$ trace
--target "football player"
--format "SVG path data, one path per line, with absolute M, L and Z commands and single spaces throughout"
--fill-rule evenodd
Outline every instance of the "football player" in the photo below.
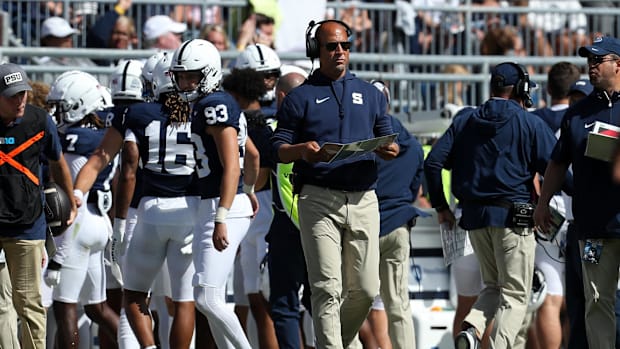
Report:
M 247 232 L 253 212 L 252 202 L 255 198 L 253 182 L 249 183 L 241 180 L 241 162 L 247 137 L 246 122 L 240 107 L 231 95 L 218 89 L 222 75 L 221 70 L 221 59 L 218 51 L 211 43 L 200 39 L 185 41 L 173 54 L 171 69 L 176 89 L 188 101 L 192 103 L 192 140 L 196 147 L 196 172 L 198 176 L 201 197 L 193 245 L 194 263 L 196 270 L 193 282 L 196 306 L 208 319 L 217 346 L 222 349 L 227 348 L 246 349 L 251 347 L 233 311 L 225 305 L 225 285 L 232 268 L 237 248 Z M 244 170 L 256 171 L 257 164 Z M 255 178 L 256 172 L 248 176 Z
M 115 336 L 118 324 L 118 317 L 106 303 L 106 288 L 103 252 L 111 232 L 111 225 L 106 212 L 111 208 L 112 200 L 110 185 L 116 166 L 116 158 L 110 158 L 104 165 L 84 199 L 87 204 L 82 206 L 74 223 L 62 234 L 55 239 L 58 247 L 57 252 L 49 262 L 45 275 L 45 282 L 53 288 L 53 308 L 58 328 L 58 345 L 63 347 L 79 346 L 77 302 L 83 303 L 86 314 L 101 327 Z M 47 101 L 59 123 L 58 128 L 63 150 L 73 178 L 96 148 L 105 133 L 105 125 L 97 116 L 96 112 L 105 106 L 99 82 L 92 75 L 79 71 L 70 71 L 60 75 L 51 86 Z
M 80 173 L 76 181 L 77 191 L 89 189 L 95 174 L 99 172 L 106 161 L 120 150 L 128 134 L 134 134 L 142 167 L 142 197 L 139 204 L 137 221 L 131 242 L 127 247 L 124 275 L 124 307 L 133 330 L 142 348 L 155 348 L 151 317 L 146 304 L 147 294 L 166 259 L 171 279 L 171 295 L 175 306 L 169 345 L 174 348 L 190 348 L 194 324 L 194 306 L 191 281 L 194 271 L 191 254 L 186 252 L 191 244 L 196 210 L 199 198 L 196 191 L 194 169 L 196 162 L 190 133 L 189 106 L 176 94 L 168 72 L 171 62 L 169 55 L 163 57 L 156 65 L 153 71 L 153 92 L 156 103 L 139 103 L 129 106 L 122 115 L 113 119 L 112 124 L 99 147 Z

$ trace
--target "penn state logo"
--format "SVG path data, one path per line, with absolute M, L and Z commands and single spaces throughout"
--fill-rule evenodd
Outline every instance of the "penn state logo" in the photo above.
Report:
M 5 85 L 7 85 L 7 86 L 11 84 L 23 81 L 23 76 L 22 78 L 21 72 L 17 72 L 10 74 L 6 75 L 3 77 Z

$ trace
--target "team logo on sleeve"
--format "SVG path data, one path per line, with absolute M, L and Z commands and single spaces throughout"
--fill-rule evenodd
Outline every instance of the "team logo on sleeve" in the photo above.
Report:
M 361 93 L 357 92 L 353 92 L 352 95 L 352 100 L 353 104 L 357 104 L 361 105 L 365 104 L 363 102 L 363 96 Z

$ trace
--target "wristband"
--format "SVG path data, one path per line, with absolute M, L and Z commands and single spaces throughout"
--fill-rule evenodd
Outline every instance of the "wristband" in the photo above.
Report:
M 79 189 L 74 189 L 73 192 L 74 197 L 75 197 L 81 201 L 83 201 L 84 195 L 84 193 Z
M 126 228 L 126 220 L 127 219 L 115 217 L 114 220 L 113 226 L 117 229 L 117 231 L 125 232 Z
M 214 218 L 215 223 L 225 223 L 229 210 L 228 208 L 223 207 L 219 206 L 216 211 L 215 220 Z
M 243 192 L 247 194 L 251 194 L 255 193 L 255 186 L 253 185 L 249 185 L 244 183 L 243 186 Z

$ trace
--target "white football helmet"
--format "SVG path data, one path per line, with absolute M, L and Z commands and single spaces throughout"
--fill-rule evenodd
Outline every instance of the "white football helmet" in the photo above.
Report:
M 180 95 L 185 99 L 190 102 L 210 93 L 217 89 L 220 83 L 222 77 L 221 60 L 220 54 L 213 44 L 205 40 L 199 39 L 185 41 L 174 53 L 172 60 L 171 71 L 173 75 L 174 84 Z M 189 72 L 192 71 L 198 71 L 202 73 L 202 78 L 195 89 L 191 91 L 183 91 L 178 87 L 177 73 L 182 72 Z
M 114 106 L 113 99 L 112 101 L 111 89 L 107 87 L 103 86 L 100 86 L 100 92 L 102 96 L 104 103 L 104 109 L 109 108 Z
M 80 121 L 86 116 L 96 111 L 104 108 L 105 102 L 102 96 L 101 87 L 97 79 L 90 74 L 79 71 L 70 71 L 62 74 L 52 83 L 47 98 L 47 103 L 54 108 L 54 114 L 58 116 L 59 127 L 72 125 Z
M 172 54 L 171 52 L 165 51 L 159 51 L 153 55 L 148 58 L 145 62 L 142 69 L 141 76 L 143 87 L 143 96 L 148 100 L 153 99 L 153 91 L 152 87 L 153 77 L 153 71 L 157 63 L 166 55 Z
M 280 60 L 276 52 L 268 46 L 261 44 L 253 44 L 247 46 L 245 50 L 238 56 L 235 62 L 235 68 L 239 69 L 250 68 L 260 72 L 271 73 L 280 73 L 281 64 Z
M 111 76 L 111 93 L 113 99 L 133 100 L 143 101 L 143 85 L 141 75 L 142 75 L 143 65 L 139 60 L 128 60 L 116 67 Z
M 238 56 L 235 62 L 235 69 L 241 69 L 250 68 L 265 74 L 265 77 L 270 76 L 279 78 L 281 74 L 281 62 L 276 52 L 269 47 L 263 44 L 253 44 L 247 46 L 245 50 Z M 275 85 L 258 99 L 263 102 L 270 102 L 276 99 L 275 89 Z
M 171 63 L 171 55 L 164 55 L 157 63 L 154 68 L 152 74 L 153 79 L 152 81 L 153 95 L 155 100 L 158 100 L 163 93 L 174 92 L 175 90 L 170 71 Z

